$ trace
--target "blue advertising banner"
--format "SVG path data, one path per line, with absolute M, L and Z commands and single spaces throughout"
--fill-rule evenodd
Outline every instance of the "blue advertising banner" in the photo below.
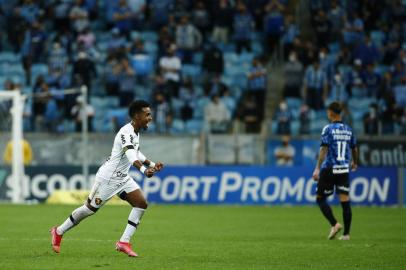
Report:
M 233 204 L 278 205 L 284 204 L 295 205 L 314 204 L 315 198 L 316 183 L 311 179 L 312 169 L 308 167 L 277 168 L 273 167 L 209 166 L 169 166 L 152 178 L 145 178 L 138 170 L 132 170 L 130 174 L 139 183 L 150 202 L 160 203 L 209 204 Z M 351 174 L 351 181 L 350 196 L 353 203 L 361 205 L 396 205 L 398 201 L 398 195 L 397 168 L 362 168 Z M 23 187 L 25 199 L 30 200 L 44 201 L 55 190 L 61 190 L 90 189 L 80 172 L 80 167 L 64 166 L 57 167 L 35 167 L 27 168 Z M 9 200 L 12 190 L 11 177 L 5 175 L 0 185 L 0 199 Z M 94 173 L 90 178 L 94 180 Z M 333 204 L 338 202 L 334 199 Z M 95 168 L 90 171 L 95 172 Z

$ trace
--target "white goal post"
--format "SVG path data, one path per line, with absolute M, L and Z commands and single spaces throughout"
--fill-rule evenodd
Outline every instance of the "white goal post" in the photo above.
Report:
M 0 91 L 0 103 L 6 101 L 11 101 L 11 106 L 10 111 L 6 113 L 11 115 L 11 131 L 10 131 L 12 143 L 12 162 L 11 166 L 12 190 L 11 198 L 12 203 L 25 203 L 24 192 L 24 180 L 25 174 L 23 152 L 23 117 L 24 105 L 27 98 L 32 98 L 36 96 L 41 96 L 41 94 L 22 94 L 21 91 L 15 90 L 11 91 Z M 84 113 L 81 114 L 82 118 L 82 130 L 81 134 L 82 144 L 81 148 L 82 160 L 82 173 L 85 179 L 89 182 L 88 137 L 88 118 L 86 113 L 86 109 L 88 105 L 87 93 L 88 91 L 85 85 L 84 87 L 61 90 L 61 93 L 66 94 L 82 94 L 82 110 Z
M 12 203 L 23 203 L 23 196 L 22 191 L 24 172 L 24 167 L 22 151 L 23 127 L 22 121 L 23 113 L 24 101 L 24 97 L 20 91 L 0 91 L 0 102 L 6 100 L 10 99 L 12 102 L 11 111 L 10 111 L 12 118 L 12 129 L 11 129 L 13 149 L 12 162 L 12 170 L 13 186 Z

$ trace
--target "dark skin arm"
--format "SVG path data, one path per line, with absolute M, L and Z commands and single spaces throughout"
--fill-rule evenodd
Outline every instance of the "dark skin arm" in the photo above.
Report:
M 315 181 L 318 181 L 319 177 L 320 169 L 321 165 L 325 158 L 327 154 L 328 148 L 327 146 L 321 146 L 319 151 L 319 155 L 317 163 L 312 176 Z

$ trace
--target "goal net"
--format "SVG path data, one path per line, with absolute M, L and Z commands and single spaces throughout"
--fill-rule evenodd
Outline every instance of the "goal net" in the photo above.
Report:
M 7 188 L 7 196 L 2 196 L 9 198 L 14 203 L 24 203 L 26 198 L 27 192 L 24 163 L 24 141 L 23 130 L 24 123 L 23 119 L 24 109 L 28 104 L 32 104 L 33 100 L 44 98 L 44 93 L 32 93 L 22 94 L 20 90 L 5 91 L 0 89 L 0 159 L 0 186 L 2 181 L 6 181 Z M 88 120 L 86 113 L 86 109 L 88 105 L 87 96 L 87 91 L 86 87 L 82 87 L 55 91 L 52 95 L 80 97 L 81 102 L 78 98 L 78 115 L 81 119 L 81 125 L 80 153 L 83 177 L 89 181 L 88 141 Z M 9 175 L 5 178 L 1 176 L 2 173 Z M 33 146 L 32 141 L 29 142 Z M 48 165 L 45 163 L 42 165 Z

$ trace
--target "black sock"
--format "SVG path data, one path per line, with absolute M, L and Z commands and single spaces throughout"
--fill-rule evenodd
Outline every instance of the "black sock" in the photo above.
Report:
M 330 226 L 334 226 L 337 222 L 337 221 L 334 216 L 331 208 L 327 202 L 325 197 L 323 198 L 317 198 L 317 200 L 316 200 L 319 206 L 321 211 L 325 217 L 329 222 L 332 225 Z
M 348 235 L 350 232 L 351 223 L 352 219 L 352 212 L 351 208 L 350 201 L 345 201 L 347 202 L 341 202 L 341 204 L 343 211 L 343 212 L 344 230 L 343 235 Z

